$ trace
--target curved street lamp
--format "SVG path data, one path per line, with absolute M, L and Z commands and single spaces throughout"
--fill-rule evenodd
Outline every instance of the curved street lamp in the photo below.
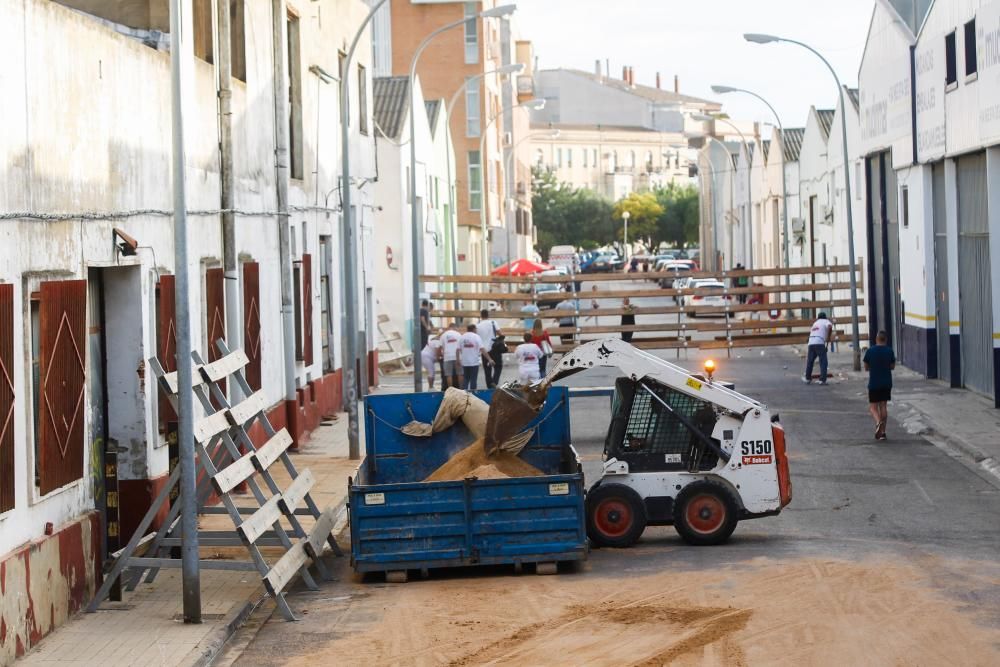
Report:
M 412 309 L 411 352 L 413 361 L 414 381 L 414 390 L 418 392 L 422 391 L 422 365 L 420 357 L 420 288 L 419 279 L 423 253 L 422 232 L 420 225 L 420 213 L 416 204 L 417 179 L 416 170 L 416 142 L 414 138 L 416 123 L 416 111 L 414 83 L 419 59 L 425 49 L 434 38 L 447 31 L 466 24 L 471 19 L 464 17 L 439 27 L 430 33 L 420 42 L 411 60 L 408 76 L 409 103 L 410 151 L 410 195 L 409 200 L 411 211 L 411 259 Z M 479 13 L 475 16 L 482 19 L 507 17 L 517 9 L 515 4 L 505 4 Z
M 744 254 L 747 262 L 746 269 L 753 269 L 753 244 L 752 221 L 752 158 L 747 140 L 745 136 L 734 123 L 723 117 L 713 115 L 697 114 L 691 117 L 695 120 L 703 122 L 712 121 L 721 122 L 729 126 L 740 136 L 747 159 L 747 199 L 746 232 L 744 236 L 744 243 L 745 247 Z
M 782 162 L 781 184 L 782 190 L 782 218 L 783 240 L 783 257 L 785 269 L 790 268 L 789 238 L 788 231 L 788 207 L 785 168 L 783 159 Z M 712 91 L 718 94 L 737 93 L 744 93 L 757 99 L 767 106 L 773 115 L 777 124 L 782 141 L 782 150 L 784 146 L 785 136 L 782 121 L 773 106 L 763 97 L 752 91 L 736 87 L 721 85 L 711 85 Z M 789 278 L 786 274 L 785 279 L 785 285 L 789 284 Z M 791 295 L 786 292 L 786 301 Z
M 485 167 L 485 142 L 488 135 L 488 131 L 495 121 L 502 117 L 505 110 L 501 109 L 499 113 L 489 120 L 486 125 L 482 128 L 479 151 L 480 165 L 480 186 L 481 190 L 480 217 L 482 244 L 482 264 L 487 276 L 490 272 L 489 249 L 487 240 L 488 234 L 486 211 L 486 207 L 488 199 L 487 181 Z M 527 108 L 533 110 L 542 110 L 545 105 L 545 100 L 541 98 L 535 98 L 510 107 L 511 111 L 518 108 Z
M 747 42 L 762 44 L 781 42 L 797 45 L 809 51 L 822 61 L 832 75 L 837 85 L 841 110 L 841 126 L 843 149 L 845 189 L 845 198 L 848 232 L 848 247 L 849 251 L 852 324 L 853 367 L 856 372 L 861 369 L 859 322 L 856 274 L 855 269 L 856 256 L 855 252 L 850 171 L 850 159 L 848 147 L 846 115 L 847 111 L 843 85 L 831 64 L 816 50 L 803 42 L 767 34 L 755 33 L 747 33 L 743 35 Z

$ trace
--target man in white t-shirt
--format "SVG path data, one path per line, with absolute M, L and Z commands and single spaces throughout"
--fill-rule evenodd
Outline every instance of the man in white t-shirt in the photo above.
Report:
M 492 365 L 492 361 L 489 357 L 483 341 L 478 334 L 476 324 L 468 324 L 466 333 L 462 334 L 459 344 L 459 356 L 464 376 L 463 389 L 473 392 L 477 390 L 477 381 L 480 361 L 488 366 Z
M 476 326 L 476 330 L 482 340 L 487 353 L 492 361 L 492 365 L 483 364 L 485 381 L 488 388 L 493 388 L 498 385 L 503 366 L 503 347 L 498 345 L 496 350 L 493 349 L 496 338 L 504 336 L 494 320 L 490 319 L 490 312 L 486 309 L 480 310 L 481 320 Z
M 541 349 L 535 344 L 531 342 L 532 338 L 531 333 L 524 333 L 524 343 L 518 345 L 515 350 L 514 355 L 519 364 L 518 368 L 519 374 L 519 383 L 524 386 L 540 379 L 540 370 L 539 363 L 543 353 Z
M 452 321 L 441 335 L 443 367 L 443 375 L 441 384 L 442 390 L 446 389 L 450 386 L 460 387 L 462 383 L 462 369 L 458 361 L 458 354 L 461 335 L 456 329 L 456 324 Z
M 442 341 L 436 336 L 431 335 L 428 339 L 427 343 L 421 351 L 422 367 L 428 378 L 429 389 L 433 391 L 435 379 L 436 366 L 442 355 Z
M 811 328 L 808 340 L 808 353 L 805 374 L 802 379 L 805 384 L 812 384 L 812 372 L 815 360 L 819 358 L 820 372 L 819 385 L 826 385 L 828 364 L 827 353 L 827 345 L 831 339 L 833 324 L 827 317 L 826 313 L 821 312 Z

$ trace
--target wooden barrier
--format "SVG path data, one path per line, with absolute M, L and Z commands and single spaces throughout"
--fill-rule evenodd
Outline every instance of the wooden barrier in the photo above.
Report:
M 835 326 L 835 338 L 850 328 L 850 265 L 831 265 L 775 269 L 750 269 L 737 271 L 647 272 L 550 276 L 421 276 L 431 300 L 450 302 L 454 306 L 431 310 L 432 318 L 479 318 L 479 307 L 490 305 L 492 318 L 519 320 L 542 318 L 550 335 L 561 340 L 552 346 L 556 352 L 567 351 L 584 340 L 633 333 L 632 344 L 644 349 L 705 348 L 732 348 L 805 343 L 816 311 L 827 310 Z M 683 277 L 716 279 L 723 287 L 672 287 L 673 280 Z M 721 304 L 695 305 L 706 297 L 724 297 Z M 859 291 L 864 289 L 863 270 L 860 264 L 855 269 Z M 622 325 L 619 319 L 627 314 L 637 317 L 635 324 Z M 608 305 L 607 301 L 629 299 L 630 307 Z M 511 349 L 521 342 L 518 336 L 510 335 L 507 342 Z M 568 290 L 538 289 L 551 284 L 565 285 Z M 540 309 L 537 315 L 522 309 L 531 304 Z M 577 305 L 576 309 L 556 308 L 568 301 Z M 480 291 L 460 288 L 464 285 L 479 287 Z M 741 278 L 747 279 L 748 285 L 738 286 Z M 858 307 L 864 303 L 859 295 Z M 586 283 L 596 288 L 587 290 Z

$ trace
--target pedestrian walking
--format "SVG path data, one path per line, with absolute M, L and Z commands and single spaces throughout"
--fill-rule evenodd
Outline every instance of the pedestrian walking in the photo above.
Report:
M 749 284 L 749 280 L 747 276 L 740 276 L 735 279 L 736 287 L 741 288 L 746 288 Z M 738 300 L 740 304 L 745 304 L 747 300 L 747 294 L 743 293 L 738 295 Z M 739 262 L 734 269 L 736 271 L 742 271 L 746 268 Z
M 543 326 L 542 319 L 535 320 L 532 332 L 531 342 L 538 346 L 542 353 L 542 355 L 539 360 L 539 371 L 541 376 L 545 376 L 548 357 L 552 356 L 553 350 L 551 343 L 551 339 L 548 333 Z
M 462 367 L 458 360 L 461 335 L 457 330 L 455 323 L 451 322 L 441 335 L 443 368 L 441 385 L 443 390 L 449 387 L 462 387 Z
M 514 355 L 518 363 L 518 380 L 521 385 L 527 385 L 540 379 L 540 368 L 539 364 L 542 353 L 541 349 L 531 341 L 531 333 L 527 332 L 523 336 L 523 343 L 517 346 Z
M 430 305 L 428 300 L 422 300 L 419 312 L 420 335 L 421 345 L 421 349 L 426 346 L 432 327 L 430 319 Z
M 482 340 L 478 334 L 476 324 L 468 324 L 466 332 L 461 335 L 459 346 L 459 359 L 461 363 L 464 379 L 462 388 L 468 391 L 476 391 L 479 367 L 480 363 L 490 367 L 493 363 L 489 356 Z
M 598 301 L 596 297 L 592 297 L 591 302 L 591 308 L 594 312 L 599 309 L 599 305 Z M 595 323 L 595 324 L 599 324 L 599 317 L 595 314 L 591 316 Z M 592 292 L 596 293 L 598 290 L 598 286 L 595 284 L 592 288 Z
M 527 302 L 521 309 L 524 331 L 530 331 L 533 325 L 534 321 L 539 315 L 540 311 L 537 305 L 532 302 Z
M 435 382 L 435 370 L 437 363 L 442 358 L 442 342 L 438 337 L 433 335 L 428 338 L 427 344 L 422 348 L 421 353 L 422 366 L 427 374 L 428 380 L 429 390 L 433 390 Z M 442 385 L 445 383 L 442 377 Z
M 574 313 L 579 313 L 579 301 L 574 298 L 567 298 L 562 301 L 556 306 L 556 310 L 561 311 L 570 311 Z M 557 318 L 559 328 L 570 328 L 575 331 L 577 324 L 577 318 L 575 314 L 573 315 L 563 315 Z M 574 339 L 575 333 L 573 332 L 568 333 L 560 332 L 560 341 L 565 344 L 572 343 Z
M 827 346 L 831 338 L 833 326 L 832 322 L 828 319 L 826 313 L 821 312 L 811 328 L 808 340 L 808 349 L 805 373 L 802 379 L 804 383 L 811 384 L 814 362 L 819 359 L 820 374 L 819 385 L 826 385 L 828 364 L 827 351 Z
M 480 321 L 477 325 L 476 329 L 489 355 L 492 365 L 483 364 L 485 381 L 488 388 L 495 388 L 499 382 L 503 367 L 503 355 L 506 351 L 505 337 L 502 331 L 490 317 L 488 309 L 482 309 L 480 313 Z
M 869 410 L 876 424 L 875 435 L 875 440 L 886 440 L 887 404 L 891 399 L 892 379 L 892 372 L 895 367 L 896 358 L 892 349 L 887 343 L 887 335 L 885 331 L 879 331 L 876 337 L 876 344 L 868 349 L 863 358 L 865 370 L 869 372 L 869 378 L 867 386 L 869 397 Z
M 622 302 L 622 306 L 625 311 L 621 316 L 621 323 L 622 327 L 635 325 L 635 308 L 631 305 L 629 297 L 625 297 Z M 622 340 L 626 342 L 631 342 L 633 335 L 633 331 L 629 330 L 628 331 L 624 330 L 621 332 Z

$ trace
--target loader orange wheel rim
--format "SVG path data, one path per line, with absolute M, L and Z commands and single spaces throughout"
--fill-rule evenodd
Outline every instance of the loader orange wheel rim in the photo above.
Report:
M 606 536 L 615 538 L 620 537 L 627 533 L 633 525 L 634 519 L 634 513 L 629 503 L 617 498 L 609 498 L 600 502 L 595 511 L 594 523 L 600 532 Z
M 691 529 L 697 533 L 706 535 L 714 533 L 722 527 L 726 520 L 727 509 L 722 501 L 714 495 L 708 494 L 699 494 L 692 498 L 688 503 L 685 509 L 686 520 Z

